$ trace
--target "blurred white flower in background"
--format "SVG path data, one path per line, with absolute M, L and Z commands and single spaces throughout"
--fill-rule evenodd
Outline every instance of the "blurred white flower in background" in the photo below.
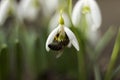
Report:
M 98 29 L 101 25 L 101 13 L 98 5 L 95 0 L 79 0 L 76 4 L 73 10 L 72 17 L 73 24 L 77 27 L 78 27 L 80 22 L 83 15 L 85 15 L 85 16 L 87 23 L 89 29 L 93 30 L 93 31 Z
M 39 2 L 38 0 L 21 0 L 18 6 L 17 13 L 19 19 L 21 20 L 26 19 L 31 21 L 36 19 L 38 15 L 40 9 Z
M 60 0 L 45 0 L 46 5 L 47 9 L 50 13 L 52 12 L 58 8 L 58 4 L 59 2 L 58 1 Z
M 45 16 L 49 16 L 58 8 L 59 4 L 59 0 L 39 0 L 42 6 L 43 12 Z
M 60 15 L 59 16 L 59 12 L 56 12 L 55 15 L 54 14 L 49 23 L 49 29 L 48 27 L 49 32 L 50 32 L 59 25 L 58 23 L 58 19 Z M 65 12 L 63 12 L 62 15 L 64 18 L 65 24 L 63 25 L 70 27 L 71 25 L 70 19 L 67 13 Z
M 16 4 L 15 4 L 14 0 L 2 0 L 0 4 L 0 25 L 3 25 L 6 20 L 8 16 L 15 13 Z
M 97 31 L 100 26 L 101 26 L 101 20 L 102 22 L 101 17 L 102 19 L 101 14 L 101 13 L 98 5 L 95 0 L 79 0 L 76 4 L 73 9 L 72 17 L 72 21 L 75 27 L 83 27 L 85 26 L 80 26 L 80 22 L 82 21 L 83 17 L 83 15 L 85 19 L 87 24 L 87 30 L 88 28 L 87 32 L 87 36 L 90 41 L 93 45 L 96 44 L 96 43 L 99 39 L 100 35 L 101 34 Z

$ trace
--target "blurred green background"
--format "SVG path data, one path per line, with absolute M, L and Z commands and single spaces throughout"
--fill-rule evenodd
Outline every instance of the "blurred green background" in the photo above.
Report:
M 58 0 L 59 2 L 59 7 L 55 10 L 46 12 L 47 10 L 45 6 L 44 5 L 44 0 L 42 0 L 40 4 L 39 5 L 40 8 L 37 16 L 34 20 L 24 19 L 23 19 L 19 21 L 14 14 L 8 16 L 4 24 L 0 26 L 0 80 L 104 80 L 105 74 L 108 68 L 108 65 L 111 57 L 118 32 L 120 24 L 120 9 L 119 11 L 120 5 L 120 1 L 118 0 L 96 0 L 98 3 L 100 7 L 102 14 L 102 24 L 98 31 L 99 33 L 100 31 L 100 37 L 96 44 L 94 45 L 90 45 L 92 44 L 84 40 L 84 37 L 79 39 L 80 45 L 80 52 L 77 52 L 74 47 L 69 48 L 65 48 L 63 53 L 61 57 L 56 59 L 56 54 L 59 54 L 56 52 L 52 52 L 54 51 L 47 52 L 45 48 L 45 46 L 46 40 L 49 34 L 49 23 L 54 14 L 62 8 L 65 7 L 65 12 L 68 8 L 69 4 L 64 0 Z M 120 76 L 119 78 L 120 73 L 119 64 L 120 64 L 119 60 L 120 54 L 118 54 L 115 63 L 113 70 L 113 76 L 112 80 L 120 80 Z M 76 34 L 77 38 L 78 38 L 83 35 L 76 29 L 72 28 L 70 29 Z M 73 0 L 73 7 L 76 2 L 76 0 Z M 100 76 L 100 78 L 96 78 L 96 75 Z M 20 1 L 15 4 L 19 5 Z M 52 2 L 48 4 L 52 4 Z M 98 50 L 98 55 L 97 53 Z

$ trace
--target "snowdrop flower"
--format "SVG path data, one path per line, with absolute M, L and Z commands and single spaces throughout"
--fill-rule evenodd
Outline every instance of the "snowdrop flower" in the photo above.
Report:
M 72 17 L 72 21 L 75 26 L 79 26 L 82 16 L 85 15 L 86 21 L 87 21 L 88 29 L 94 30 L 93 31 L 98 29 L 100 27 L 101 23 L 101 15 L 99 7 L 96 2 L 95 0 L 79 0 L 75 6 L 73 10 Z
M 44 15 L 47 16 L 51 15 L 58 7 L 59 3 L 59 0 L 39 0 L 42 6 Z
M 59 13 L 57 11 L 54 16 L 52 18 L 49 23 L 49 29 L 48 29 L 50 33 L 58 24 Z M 70 19 L 67 13 L 65 12 L 62 13 L 62 14 L 64 18 L 65 24 L 66 26 L 70 27 L 71 25 Z
M 58 6 L 58 0 L 45 0 L 46 6 L 48 9 L 48 10 L 50 13 L 54 11 Z M 52 4 L 51 5 L 51 3 L 52 3 Z
M 38 0 L 21 0 L 19 4 L 17 14 L 18 14 L 18 18 L 21 20 L 26 19 L 31 20 L 35 20 L 37 16 L 39 11 L 39 7 L 38 4 L 39 4 Z
M 50 49 L 54 51 L 58 51 L 62 50 L 66 47 L 71 47 L 72 44 L 76 49 L 78 52 L 79 50 L 79 45 L 77 40 L 74 34 L 69 28 L 64 25 L 64 20 L 62 16 L 62 12 L 60 15 L 59 22 L 59 23 L 58 27 L 53 30 L 48 37 L 46 43 L 46 50 L 49 51 Z
M 2 0 L 0 4 L 0 25 L 3 25 L 5 21 L 9 15 L 10 11 L 12 11 L 14 3 L 13 5 L 13 1 L 9 0 Z

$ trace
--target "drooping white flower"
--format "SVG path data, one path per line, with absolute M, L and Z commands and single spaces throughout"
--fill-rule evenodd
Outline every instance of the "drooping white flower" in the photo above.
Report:
M 14 15 L 16 16 L 16 5 L 17 7 L 16 1 L 12 0 L 1 0 L 0 7 L 0 25 L 3 25 L 8 17 Z
M 12 4 L 11 0 L 2 0 L 0 4 L 0 25 L 3 25 L 9 14 L 8 14 L 11 8 L 11 4 L 12 6 L 11 2 Z
M 39 4 L 38 0 L 21 0 L 18 6 L 18 12 L 17 10 L 18 18 L 21 20 L 25 19 L 32 20 L 36 19 L 37 16 L 39 11 L 39 5 L 37 4 Z
M 46 6 L 48 10 L 50 13 L 55 10 L 56 10 L 56 9 L 58 6 L 58 0 L 45 0 Z
M 71 43 L 76 48 L 77 51 L 79 51 L 79 45 L 78 45 L 78 42 L 73 32 L 68 28 L 66 26 L 63 25 L 60 25 L 52 31 L 48 37 L 47 41 L 46 41 L 46 49 L 48 51 L 50 50 L 50 47 L 49 46 L 51 43 L 54 42 L 55 39 L 56 37 L 59 38 L 59 36 L 57 37 L 57 35 L 59 35 L 62 31 L 63 30 L 64 33 L 65 34 L 64 39 L 66 38 L 66 35 L 68 38 L 69 39 L 69 43 L 67 44 L 68 48 Z M 62 42 L 62 40 L 60 42 Z M 62 47 L 60 49 L 62 49 Z M 59 40 L 58 40 L 59 43 Z M 62 29 L 62 28 L 64 28 Z M 56 40 L 57 41 L 57 39 Z M 69 45 L 68 44 L 69 44 Z M 66 45 L 65 45 L 66 46 Z M 59 49 L 58 50 L 59 50 Z
M 59 5 L 59 0 L 39 0 L 39 1 L 42 6 L 43 14 L 46 16 L 50 16 L 56 9 L 57 11 L 57 9 Z
M 49 29 L 48 29 L 50 33 L 55 27 L 58 27 L 56 26 L 60 23 L 58 23 L 59 13 L 57 11 L 54 16 L 52 18 L 49 23 Z M 71 26 L 71 24 L 70 19 L 67 13 L 63 12 L 62 15 L 64 17 L 65 25 L 69 27 Z
M 100 27 L 101 23 L 101 13 L 98 5 L 95 0 L 79 0 L 76 4 L 73 10 L 72 17 L 72 21 L 75 26 L 79 26 L 82 16 L 85 15 L 85 16 L 87 23 L 89 29 L 93 30 L 93 31 L 98 29 Z
M 61 15 L 59 20 L 59 24 L 58 27 L 53 30 L 48 37 L 46 43 L 46 50 L 49 51 L 50 49 L 56 51 L 58 51 L 64 49 L 64 47 L 67 47 L 65 46 L 70 47 L 71 47 L 72 44 L 76 49 L 78 52 L 79 50 L 79 45 L 77 39 L 74 34 L 69 28 L 64 25 L 64 21 L 62 17 L 62 15 Z

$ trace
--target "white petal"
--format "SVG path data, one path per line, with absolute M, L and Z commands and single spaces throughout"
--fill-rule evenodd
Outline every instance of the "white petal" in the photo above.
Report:
M 65 27 L 64 28 L 64 29 L 70 41 L 71 44 L 72 42 L 72 44 L 77 50 L 78 52 L 79 50 L 79 44 L 77 40 L 77 39 L 74 34 L 69 28 Z
M 85 17 L 86 17 L 87 24 L 88 28 L 87 26 L 88 30 L 92 30 L 92 27 L 94 23 L 93 22 L 92 17 L 90 13 L 87 13 Z
M 53 43 L 51 42 L 55 39 L 54 38 L 58 31 L 60 27 L 59 26 L 53 30 L 48 37 L 46 43 L 46 50 L 49 51 L 51 49 L 47 46 L 51 43 Z
M 4 24 L 5 21 L 8 15 L 8 12 L 10 8 L 9 9 L 10 5 L 10 0 L 3 0 L 2 2 L 1 0 L 0 7 L 0 25 Z
M 49 30 L 48 28 L 49 31 L 47 32 L 51 32 L 58 24 L 59 13 L 58 15 L 58 13 L 54 15 L 51 19 L 49 25 Z
M 82 9 L 84 0 L 79 0 L 76 4 L 74 8 L 73 7 L 72 17 L 72 21 L 75 27 L 79 26 L 82 14 L 81 10 L 82 12 Z
M 87 0 L 89 1 L 89 5 L 91 10 L 91 14 L 93 22 L 92 29 L 93 27 L 93 31 L 94 30 L 98 29 L 101 25 L 101 20 L 102 22 L 101 17 L 101 13 L 98 5 L 95 0 Z

